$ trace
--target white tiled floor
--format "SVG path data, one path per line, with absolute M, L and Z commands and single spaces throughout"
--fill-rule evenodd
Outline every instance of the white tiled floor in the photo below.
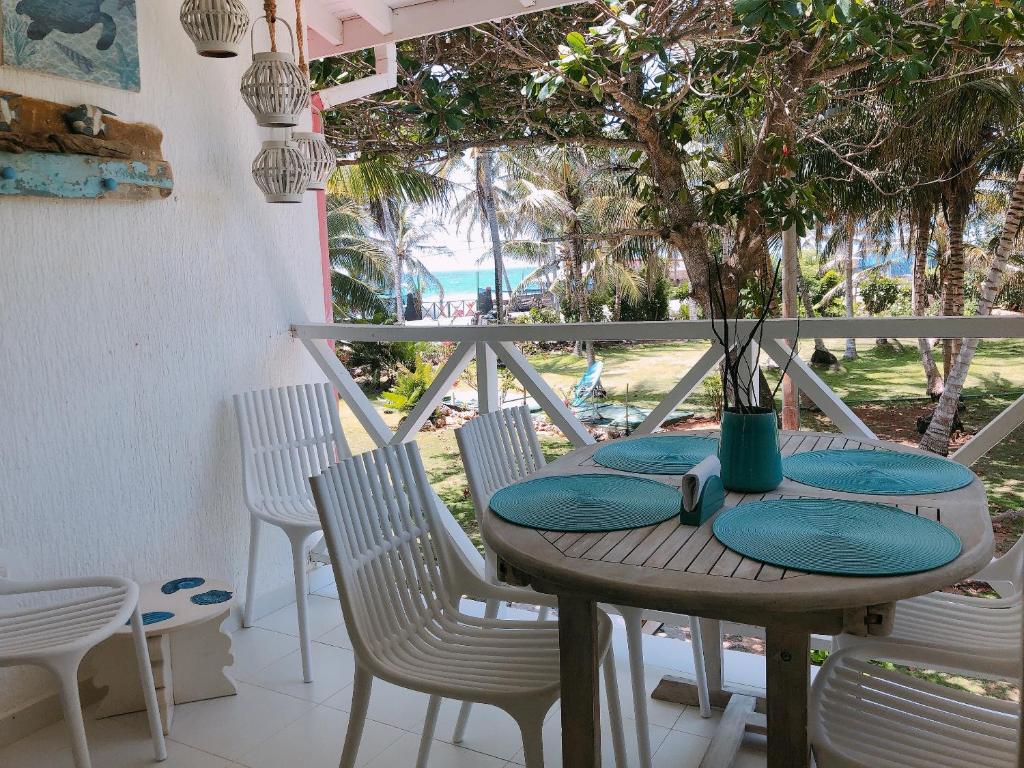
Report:
M 306 685 L 301 680 L 294 605 L 275 612 L 233 635 L 239 693 L 236 697 L 176 706 L 165 768 L 335 768 L 340 757 L 350 701 L 354 659 L 333 587 L 312 595 L 310 609 L 316 682 Z M 476 706 L 463 745 L 450 744 L 459 704 L 447 700 L 442 708 L 430 762 L 431 768 L 517 768 L 523 761 L 518 727 L 505 713 L 492 707 Z M 374 768 L 413 768 L 427 697 L 376 681 L 359 755 L 359 765 Z M 707 746 L 715 723 L 700 719 L 698 711 L 649 699 L 650 726 L 655 768 L 697 768 Z M 95 721 L 86 715 L 94 768 L 137 768 L 152 764 L 152 754 L 143 714 Z M 1 768 L 73 768 L 64 723 L 58 723 L 0 750 Z M 666 674 L 693 674 L 688 648 L 673 640 L 645 636 L 648 692 Z M 624 639 L 618 631 L 615 646 L 631 766 L 635 764 L 635 732 Z M 561 765 L 558 707 L 554 707 L 543 731 L 547 766 L 557 768 Z M 752 738 L 745 744 L 736 768 L 764 766 L 764 743 Z M 749 683 L 750 660 L 729 657 Z M 605 717 L 605 765 L 613 766 Z

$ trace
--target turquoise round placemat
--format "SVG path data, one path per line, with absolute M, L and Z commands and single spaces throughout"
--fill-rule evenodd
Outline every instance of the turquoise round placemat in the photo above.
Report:
M 806 485 L 837 491 L 882 495 L 909 495 L 947 492 L 969 485 L 975 476 L 963 465 L 938 457 L 884 450 L 824 450 L 795 454 L 783 460 L 783 471 L 786 477 Z
M 727 547 L 750 558 L 779 567 L 823 574 L 862 576 L 904 575 L 934 569 L 951 562 L 961 551 L 961 541 L 953 531 L 937 523 L 892 506 L 874 503 L 833 499 L 780 499 L 742 504 L 719 514 L 713 524 L 713 533 Z
M 607 468 L 637 473 L 652 474 L 683 475 L 708 456 L 717 452 L 718 440 L 714 438 L 696 436 L 672 435 L 612 442 L 596 451 L 593 456 L 596 463 Z
M 621 530 L 654 525 L 680 514 L 682 498 L 678 490 L 657 481 L 613 475 L 583 474 L 536 478 L 498 490 L 491 498 L 490 507 L 493 512 L 507 521 L 527 527 L 560 532 L 592 532 Z

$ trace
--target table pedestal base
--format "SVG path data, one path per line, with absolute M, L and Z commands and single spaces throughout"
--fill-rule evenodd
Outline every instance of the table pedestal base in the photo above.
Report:
M 147 641 L 164 733 L 169 734 L 173 721 L 174 705 L 237 694 L 235 683 L 225 670 L 233 664 L 230 636 L 220 630 L 225 616 L 195 626 L 168 633 L 148 635 Z M 108 689 L 100 703 L 96 715 L 97 719 L 146 710 L 131 635 L 117 634 L 103 642 L 95 652 L 95 686 Z

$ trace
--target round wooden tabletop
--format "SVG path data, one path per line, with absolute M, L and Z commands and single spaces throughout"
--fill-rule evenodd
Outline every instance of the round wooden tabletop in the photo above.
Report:
M 766 494 L 727 494 L 725 509 L 748 500 L 801 497 L 859 499 L 894 505 L 947 526 L 961 538 L 962 553 L 948 565 L 922 573 L 891 577 L 829 576 L 782 569 L 747 558 L 726 548 L 713 535 L 710 520 L 699 527 L 682 525 L 677 518 L 646 528 L 604 533 L 562 533 L 541 531 L 511 524 L 488 511 L 481 523 L 484 539 L 497 554 L 502 568 L 516 580 L 548 593 L 586 597 L 610 603 L 763 625 L 764 615 L 844 610 L 884 604 L 937 590 L 975 574 L 990 561 L 993 551 L 993 537 L 984 485 L 976 476 L 970 485 L 947 493 L 905 496 L 850 494 L 814 488 L 786 479 L 778 489 Z M 783 454 L 828 449 L 883 449 L 921 453 L 906 446 L 836 434 L 784 431 L 779 439 Z M 629 474 L 597 466 L 592 457 L 600 444 L 577 449 L 546 466 L 537 476 L 588 473 Z M 642 475 L 681 488 L 682 476 Z M 716 431 L 692 431 L 685 434 L 716 436 Z

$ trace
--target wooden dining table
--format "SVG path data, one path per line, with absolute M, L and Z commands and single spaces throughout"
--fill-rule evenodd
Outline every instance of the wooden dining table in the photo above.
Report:
M 768 768 L 802 768 L 810 763 L 808 708 L 810 634 L 883 635 L 890 631 L 895 601 L 932 592 L 974 575 L 992 559 L 993 537 L 984 485 L 976 476 L 968 486 L 945 493 L 903 496 L 852 494 L 820 489 L 786 480 L 774 491 L 764 494 L 727 494 L 724 510 L 740 503 L 764 499 L 813 497 L 865 500 L 894 505 L 947 526 L 959 536 L 963 546 L 957 559 L 935 570 L 903 576 L 850 577 L 813 574 L 771 566 L 730 551 L 713 536 L 711 520 L 698 527 L 682 525 L 677 517 L 653 526 L 616 532 L 566 533 L 538 530 L 509 523 L 489 510 L 480 522 L 484 539 L 497 555 L 500 578 L 510 582 L 558 597 L 562 698 L 561 706 L 563 767 L 592 768 L 601 765 L 598 672 L 597 603 L 603 603 L 698 616 L 715 627 L 720 620 L 766 628 L 766 714 L 758 715 L 752 709 L 722 717 L 723 727 L 740 727 L 725 740 L 735 752 L 745 728 L 759 720 L 766 735 Z M 921 453 L 907 446 L 840 434 L 797 431 L 780 433 L 782 454 L 829 449 L 883 449 Z M 681 488 L 682 475 L 639 475 L 604 468 L 593 460 L 598 444 L 576 449 L 547 465 L 534 476 L 606 473 L 647 477 Z M 721 644 L 704 641 L 709 670 L 721 669 Z M 716 436 L 716 430 L 667 433 Z

